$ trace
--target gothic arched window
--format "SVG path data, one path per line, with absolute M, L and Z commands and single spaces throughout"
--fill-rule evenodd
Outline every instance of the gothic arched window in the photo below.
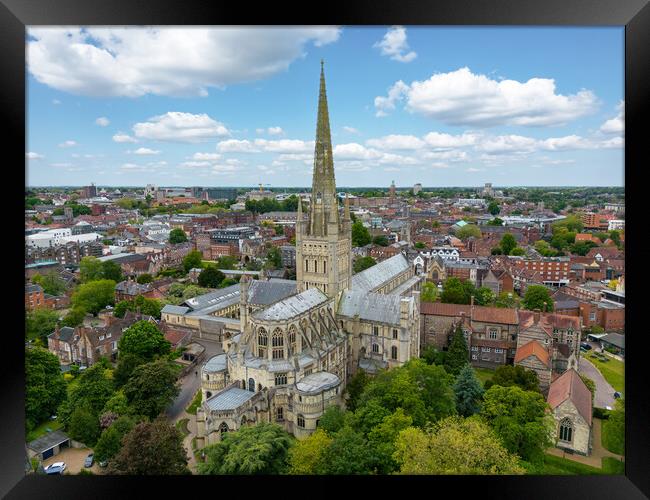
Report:
M 255 392 L 255 382 L 253 378 L 249 378 L 248 385 L 248 390 L 251 392 Z
M 285 355 L 284 354 L 284 336 L 282 331 L 278 327 L 274 332 L 272 336 L 272 344 L 273 350 L 272 355 L 273 359 L 284 359 Z
M 258 357 L 266 357 L 266 349 L 268 345 L 268 337 L 265 329 L 261 327 L 258 331 Z
M 375 343 L 373 343 L 372 346 L 372 352 L 375 353 L 379 353 L 379 345 Z
M 300 414 L 298 415 L 297 416 L 297 423 L 298 427 L 302 428 L 306 427 L 305 426 L 304 416 Z
M 289 329 L 289 333 L 288 338 L 289 342 L 290 350 L 292 354 L 295 354 L 297 349 L 296 340 L 296 330 L 294 326 L 292 325 Z
M 391 349 L 391 357 L 393 360 L 397 360 L 398 354 L 398 349 L 396 346 L 392 346 Z
M 570 418 L 566 418 L 561 421 L 560 426 L 560 431 L 559 440 L 567 442 L 571 442 L 572 440 L 573 427 Z
M 228 425 L 224 422 L 219 426 L 219 431 L 222 435 L 229 431 Z

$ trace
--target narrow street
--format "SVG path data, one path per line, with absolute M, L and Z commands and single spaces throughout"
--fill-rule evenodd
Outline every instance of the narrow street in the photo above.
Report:
M 594 407 L 604 408 L 609 407 L 614 408 L 614 403 L 615 399 L 613 396 L 615 390 L 606 380 L 595 366 L 582 355 L 579 360 L 579 373 L 593 380 L 596 386 L 596 391 L 594 401 Z

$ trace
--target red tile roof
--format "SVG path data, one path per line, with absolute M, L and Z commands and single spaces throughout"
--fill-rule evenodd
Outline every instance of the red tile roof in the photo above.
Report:
M 515 364 L 531 356 L 537 357 L 545 366 L 549 367 L 549 355 L 547 351 L 543 348 L 539 342 L 533 340 L 518 348 L 515 355 Z
M 471 306 L 469 305 L 453 304 L 449 304 L 437 302 L 431 303 L 422 301 L 420 310 L 422 314 L 446 316 L 461 316 L 461 311 L 468 315 L 470 314 Z
M 519 323 L 516 309 L 503 308 L 479 306 L 475 306 L 472 316 L 472 320 L 476 321 L 492 323 L 510 324 L 514 325 Z
M 547 401 L 552 408 L 554 409 L 568 399 L 573 403 L 578 411 L 590 426 L 592 422 L 592 398 L 591 393 L 578 374 L 573 368 L 568 370 L 554 381 L 550 385 Z

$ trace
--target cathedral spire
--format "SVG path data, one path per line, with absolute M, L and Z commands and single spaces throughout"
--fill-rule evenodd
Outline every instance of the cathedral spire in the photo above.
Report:
M 324 61 L 321 59 L 321 69 L 315 146 L 310 221 L 310 233 L 317 235 L 327 235 L 327 222 L 338 222 L 338 213 L 332 151 L 331 137 L 324 71 Z

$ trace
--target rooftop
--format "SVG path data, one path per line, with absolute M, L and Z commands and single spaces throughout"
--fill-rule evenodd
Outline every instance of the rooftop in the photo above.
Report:
M 234 410 L 252 398 L 256 393 L 234 387 L 232 387 L 221 392 L 206 400 L 206 403 L 210 410 L 223 411 Z
M 285 299 L 278 302 L 266 309 L 253 314 L 253 318 L 259 320 L 281 320 L 291 318 L 302 314 L 310 309 L 327 301 L 328 297 L 321 291 L 317 288 L 311 288 L 298 294 Z
M 363 271 L 352 276 L 352 284 L 351 289 L 369 292 L 377 288 L 397 275 L 409 268 L 408 260 L 400 253 L 373 266 Z
M 327 372 L 316 372 L 318 373 L 313 373 L 305 377 L 295 384 L 298 391 L 304 394 L 317 394 L 321 392 L 335 387 L 340 384 L 340 380 L 337 375 Z
M 227 361 L 226 354 L 220 354 L 213 357 L 203 366 L 203 370 L 209 372 L 217 372 L 224 371 L 227 367 Z

